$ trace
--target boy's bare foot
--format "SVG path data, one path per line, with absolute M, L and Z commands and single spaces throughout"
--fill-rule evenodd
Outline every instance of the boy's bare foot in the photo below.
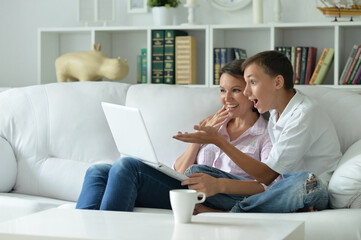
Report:
M 312 206 L 310 207 L 303 208 L 298 210 L 297 212 L 313 212 L 317 211 L 316 207 L 315 209 L 314 206 Z
M 194 215 L 196 215 L 200 213 L 211 212 L 226 212 L 228 211 L 223 211 L 210 208 L 205 206 L 201 204 L 196 204 L 195 207 L 193 214 Z

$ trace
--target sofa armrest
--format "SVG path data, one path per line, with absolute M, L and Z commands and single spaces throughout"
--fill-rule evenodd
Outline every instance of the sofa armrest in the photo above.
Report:
M 11 191 L 15 184 L 17 175 L 17 164 L 15 156 L 13 150 L 11 146 L 6 140 L 1 137 L 0 138 L 0 192 L 7 192 Z

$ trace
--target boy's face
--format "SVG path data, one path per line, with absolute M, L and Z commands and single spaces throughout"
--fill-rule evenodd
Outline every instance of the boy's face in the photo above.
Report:
M 277 89 L 276 84 L 275 78 L 270 76 L 264 72 L 263 68 L 254 63 L 246 68 L 244 72 L 244 77 L 246 82 L 246 86 L 243 93 L 246 96 L 254 103 L 254 107 L 261 113 L 263 113 L 275 108 L 275 93 Z

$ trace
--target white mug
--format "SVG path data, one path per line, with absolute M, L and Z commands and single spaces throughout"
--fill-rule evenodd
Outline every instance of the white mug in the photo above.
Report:
M 201 192 L 198 192 L 194 190 L 186 189 L 178 189 L 174 190 L 170 190 L 170 201 L 174 216 L 174 219 L 176 223 L 187 223 L 191 222 L 191 218 L 193 214 L 194 208 L 196 203 L 202 203 L 205 201 L 206 197 L 205 193 Z M 198 201 L 198 196 L 202 195 L 201 196 L 203 197 L 199 200 Z

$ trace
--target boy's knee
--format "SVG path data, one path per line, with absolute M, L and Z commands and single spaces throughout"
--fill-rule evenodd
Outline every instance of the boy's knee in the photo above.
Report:
M 185 175 L 188 176 L 192 174 L 199 173 L 203 173 L 207 172 L 207 170 L 209 167 L 205 165 L 201 165 L 195 164 L 193 165 L 192 165 L 185 171 Z

